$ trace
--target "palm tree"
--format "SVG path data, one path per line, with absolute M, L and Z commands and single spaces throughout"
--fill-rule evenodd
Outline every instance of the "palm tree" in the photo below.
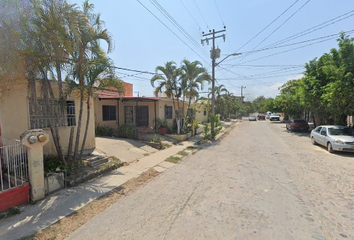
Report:
M 185 95 L 189 98 L 188 105 L 188 110 L 190 107 L 192 98 L 196 97 L 200 97 L 198 91 L 203 89 L 203 84 L 204 82 L 208 82 L 208 84 L 211 80 L 211 76 L 207 73 L 207 71 L 202 65 L 199 61 L 195 61 L 191 62 L 186 59 L 182 61 L 181 71 L 182 69 L 182 78 L 184 82 L 185 80 Z
M 90 64 L 90 60 L 96 57 L 101 52 L 100 41 L 102 40 L 106 42 L 108 47 L 107 52 L 112 51 L 112 40 L 106 29 L 102 29 L 103 23 L 100 18 L 100 14 L 93 14 L 93 4 L 89 4 L 88 0 L 83 3 L 83 12 L 77 18 L 76 27 L 76 31 L 73 32 L 73 39 L 74 46 L 72 54 L 74 65 L 74 76 L 78 83 L 79 87 L 80 101 L 78 121 L 75 143 L 74 154 L 73 158 L 77 160 L 81 132 L 81 128 L 83 112 L 83 107 L 85 99 L 85 87 L 86 89 L 85 79 L 91 66 Z
M 157 66 L 155 70 L 156 74 L 151 78 L 151 85 L 155 88 L 154 93 L 157 97 L 159 92 L 164 92 L 168 98 L 172 98 L 174 108 L 175 112 L 175 117 L 177 125 L 177 134 L 180 134 L 180 102 L 179 98 L 180 98 L 182 93 L 182 89 L 181 82 L 182 84 L 181 75 L 181 70 L 177 67 L 175 62 L 171 61 L 165 63 L 165 66 Z M 159 84 L 155 87 L 156 82 Z M 162 74 L 157 73 L 161 72 Z
M 120 93 L 124 92 L 123 81 L 117 78 L 113 70 L 113 64 L 109 58 L 107 58 L 104 52 L 102 52 L 96 56 L 96 58 L 90 60 L 90 67 L 85 77 L 85 95 L 87 110 L 86 124 L 84 134 L 78 159 L 81 159 L 86 141 L 87 137 L 88 129 L 90 121 L 91 106 L 90 99 L 94 96 L 94 91 L 98 90 L 102 90 L 108 87 L 113 87 Z M 76 89 L 81 89 L 80 85 L 76 82 L 68 79 L 67 81 L 68 85 L 68 93 Z
M 222 103 L 222 99 L 221 99 L 223 94 L 227 93 L 228 91 L 222 83 L 221 85 L 217 86 L 216 85 L 214 89 L 215 93 L 215 100 L 216 112 L 219 113 L 220 113 L 220 111 Z M 208 93 L 209 97 L 211 95 L 211 91 L 212 91 L 210 87 L 209 89 L 209 95 Z
M 59 159 L 66 165 L 66 161 L 62 153 L 58 128 L 61 114 L 64 110 L 65 105 L 62 82 L 63 65 L 70 65 L 67 50 L 71 45 L 69 40 L 69 27 L 72 23 L 73 18 L 77 13 L 75 5 L 67 4 L 66 2 L 58 3 L 58 1 L 50 0 L 45 2 L 41 1 L 33 1 L 29 8 L 29 12 L 26 17 L 21 19 L 21 27 L 17 30 L 22 39 L 17 46 L 26 68 L 29 84 L 30 100 L 32 108 L 32 114 L 37 115 L 36 77 L 42 79 L 42 92 L 47 112 L 52 116 L 49 126 L 53 137 L 53 141 L 57 151 Z M 58 83 L 59 95 L 58 107 L 53 107 L 53 99 L 55 99 L 50 81 L 55 81 Z

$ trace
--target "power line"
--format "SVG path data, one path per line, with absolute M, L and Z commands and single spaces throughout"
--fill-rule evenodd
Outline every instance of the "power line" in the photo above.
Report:
M 256 61 L 262 59 L 278 55 L 284 53 L 295 50 L 306 47 L 317 44 L 327 41 L 331 40 L 336 38 L 337 37 L 333 37 L 328 39 L 327 39 L 316 42 L 309 44 L 301 46 L 294 48 L 289 49 L 287 50 L 272 54 L 262 57 L 251 60 L 250 60 L 242 63 L 247 63 Z M 236 64 L 232 66 L 237 66 L 237 64 Z
M 209 27 L 204 17 L 197 4 L 195 1 L 196 0 L 193 0 L 194 3 L 199 13 L 204 21 L 206 25 L 207 29 L 209 29 Z
M 207 61 L 201 56 L 183 40 L 172 30 L 162 21 L 153 13 L 143 4 L 138 0 L 137 0 L 139 3 L 141 5 L 151 14 L 161 23 L 173 34 L 181 41 L 190 49 L 202 59 L 206 62 L 209 62 Z
M 287 22 L 297 13 L 311 1 L 312 0 L 307 0 L 302 6 L 289 17 L 280 25 L 272 32 L 263 40 L 258 44 L 255 48 L 257 47 L 265 41 L 278 30 Z
M 298 75 L 304 73 L 302 72 L 295 72 L 297 73 L 292 73 L 276 75 L 270 76 L 261 77 L 257 77 L 251 78 L 253 77 L 247 77 L 247 79 L 233 78 L 220 78 L 217 80 L 221 81 L 225 81 L 227 80 L 230 81 L 228 80 L 241 81 L 250 80 L 250 81 L 262 79 L 273 78 L 288 76 L 294 75 Z
M 337 33 L 321 37 L 310 39 L 302 41 L 289 44 L 283 45 L 276 45 L 271 47 L 267 47 L 256 50 L 251 51 L 247 52 L 243 52 L 243 54 L 245 53 L 249 54 L 251 53 L 255 53 L 263 51 L 270 50 L 278 48 L 287 47 L 291 46 L 305 43 L 315 41 L 322 39 L 324 39 L 328 38 L 328 40 L 335 38 L 337 38 L 340 33 L 345 33 L 349 34 L 354 32 L 354 29 L 346 31 L 344 31 Z
M 156 73 L 154 73 L 146 71 L 139 70 L 127 68 L 119 67 L 112 67 L 114 68 L 122 70 L 130 71 L 135 72 L 149 74 L 156 75 Z
M 201 28 L 197 21 L 196 20 L 188 9 L 185 5 L 182 0 L 180 0 L 180 1 L 185 9 L 194 21 L 198 27 L 199 29 L 200 31 L 201 29 Z
M 290 41 L 300 37 L 311 33 L 319 30 L 330 25 L 332 25 L 336 23 L 344 20 L 353 16 L 354 16 L 353 10 L 350 11 L 344 14 L 338 16 L 334 18 L 317 25 L 293 35 L 274 43 L 266 46 L 266 47 L 270 47 L 276 45 L 282 44 L 282 43 Z M 349 14 L 352 13 L 351 15 L 345 17 L 344 16 Z M 340 19 L 337 18 L 341 18 L 341 19 Z M 334 21 L 335 20 L 337 21 Z
M 312 0 L 307 0 L 304 4 L 291 15 L 280 25 L 272 32 L 258 44 L 251 50 L 253 50 L 263 43 L 265 41 L 278 30 L 297 13 Z M 246 58 L 249 54 L 245 54 L 243 58 L 238 62 L 240 62 Z
M 216 2 L 216 0 L 214 0 L 215 5 L 220 18 L 222 22 L 223 26 L 225 26 L 224 22 L 222 18 L 222 16 L 219 10 L 218 6 Z
M 205 49 L 201 48 L 199 44 L 199 42 L 195 41 L 185 29 L 177 22 L 165 8 L 160 4 L 159 4 L 157 0 L 150 0 L 151 3 L 168 19 L 183 35 L 197 48 L 207 56 L 208 56 L 208 54 Z
M 248 41 L 244 44 L 238 49 L 235 51 L 237 52 L 245 46 L 259 35 L 264 31 L 276 21 L 283 15 L 299 1 L 300 0 L 297 0 L 292 4 L 284 11 L 270 23 L 260 31 Z

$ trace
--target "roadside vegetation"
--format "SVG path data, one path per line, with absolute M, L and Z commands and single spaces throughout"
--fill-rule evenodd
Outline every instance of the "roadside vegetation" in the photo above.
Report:
M 246 102 L 245 106 L 248 113 L 259 111 L 264 113 L 268 111 L 275 112 L 281 112 L 285 115 L 285 119 L 294 118 L 303 118 L 312 119 L 315 124 L 339 124 L 346 125 L 346 117 L 354 114 L 354 107 L 353 103 L 354 95 L 354 39 L 342 33 L 338 39 L 338 48 L 333 48 L 318 58 L 312 60 L 305 64 L 305 70 L 302 78 L 290 80 L 280 87 L 280 95 L 274 98 L 269 98 L 259 97 L 252 102 Z
M 123 91 L 122 81 L 115 75 L 113 61 L 106 55 L 113 50 L 112 39 L 108 31 L 104 26 L 99 14 L 94 12 L 94 5 L 85 0 L 81 9 L 75 4 L 71 4 L 66 1 L 48 0 L 36 0 L 28 2 L 5 0 L 0 3 L 0 9 L 7 12 L 0 27 L 0 34 L 4 37 L 0 44 L 0 66 L 0 81 L 7 77 L 19 72 L 26 76 L 28 83 L 30 114 L 35 116 L 39 115 L 39 106 L 46 115 L 48 123 L 59 160 L 63 165 L 76 166 L 82 159 L 83 153 L 90 121 L 91 101 L 94 91 L 110 86 L 116 88 L 119 93 Z M 77 119 L 69 124 L 71 131 L 67 146 L 62 146 L 59 127 L 63 125 L 62 117 L 67 111 L 67 97 L 72 94 L 78 96 L 80 100 L 78 108 L 79 112 Z M 58 88 L 59 96 L 55 97 L 54 88 Z M 41 89 L 41 99 L 37 94 L 37 89 Z M 100 46 L 104 41 L 106 50 Z M 86 119 L 83 114 L 85 108 L 87 113 Z M 68 149 L 65 155 L 63 149 Z

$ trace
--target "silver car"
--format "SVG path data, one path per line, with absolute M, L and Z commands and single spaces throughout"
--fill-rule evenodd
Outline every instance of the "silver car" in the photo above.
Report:
M 250 120 L 248 121 L 257 121 L 256 116 L 254 115 L 250 115 L 248 119 Z
M 354 139 L 353 130 L 345 126 L 327 125 L 321 125 L 312 130 L 310 136 L 312 144 L 317 144 L 325 146 L 330 153 L 332 153 L 335 151 L 341 151 L 354 152 Z

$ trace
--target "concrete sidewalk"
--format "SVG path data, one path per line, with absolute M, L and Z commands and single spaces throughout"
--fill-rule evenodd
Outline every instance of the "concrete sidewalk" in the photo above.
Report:
M 99 197 L 118 187 L 129 180 L 137 177 L 144 172 L 153 167 L 159 168 L 157 170 L 161 171 L 175 165 L 165 161 L 165 159 L 176 154 L 188 147 L 193 145 L 194 141 L 185 141 L 166 149 L 159 151 L 147 156 L 140 158 L 139 161 L 133 162 L 128 165 L 115 170 L 102 177 L 94 179 L 88 182 L 79 185 L 75 187 L 63 189 L 48 196 L 43 200 L 33 205 L 29 204 L 23 207 L 20 214 L 16 215 L 0 220 L 0 239 L 19 239 L 34 234 L 38 231 L 47 227 L 67 216 Z
M 175 165 L 165 161 L 169 157 L 174 155 L 192 145 L 201 138 L 197 136 L 187 141 L 174 144 L 172 147 L 151 153 L 150 155 L 139 158 L 139 161 L 131 162 L 128 166 L 124 166 L 113 171 L 104 176 L 79 185 L 75 187 L 62 189 L 48 196 L 43 200 L 38 202 L 34 205 L 28 204 L 21 208 L 21 213 L 4 219 L 0 219 L 0 239 L 18 239 L 35 234 L 36 232 L 49 226 L 71 214 L 89 203 L 121 185 L 129 180 L 137 177 L 144 172 L 154 167 L 159 172 L 163 171 Z M 113 156 L 118 155 L 120 150 L 116 143 L 109 147 L 109 155 Z M 225 129 L 216 137 L 218 138 L 224 134 L 232 122 L 224 124 Z M 127 149 L 125 154 L 130 154 Z M 100 139 L 104 142 L 105 140 Z

